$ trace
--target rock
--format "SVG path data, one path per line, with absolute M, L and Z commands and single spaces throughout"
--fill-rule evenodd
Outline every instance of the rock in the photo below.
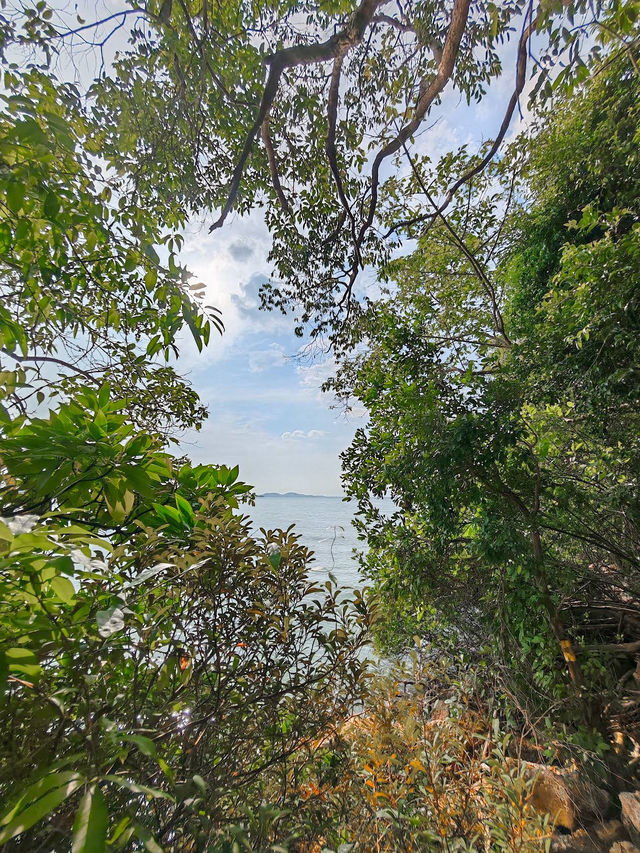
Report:
M 637 844 L 640 843 L 640 793 L 636 792 L 624 792 L 619 794 L 622 821 L 629 833 L 631 840 Z
M 550 853 L 634 853 L 635 849 L 619 846 L 628 844 L 626 830 L 618 820 L 614 820 L 592 826 L 587 830 L 581 829 L 572 834 L 553 839 L 550 846 Z
M 533 780 L 530 802 L 539 812 L 550 815 L 552 824 L 573 831 L 579 827 L 595 821 L 603 821 L 610 805 L 608 793 L 591 782 L 584 772 L 574 769 L 553 768 L 530 762 L 523 762 L 525 779 Z
M 629 841 L 618 841 L 611 846 L 609 853 L 640 853 L 637 847 Z

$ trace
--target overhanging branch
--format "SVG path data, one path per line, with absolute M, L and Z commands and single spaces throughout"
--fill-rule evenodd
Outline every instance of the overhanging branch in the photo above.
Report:
M 323 42 L 286 48 L 271 55 L 263 60 L 269 69 L 267 80 L 256 117 L 247 135 L 239 158 L 234 169 L 226 201 L 219 217 L 210 228 L 210 232 L 221 227 L 235 204 L 245 168 L 257 135 L 274 102 L 282 73 L 287 68 L 330 61 L 339 55 L 341 51 L 345 52 L 360 42 L 377 9 L 389 0 L 363 0 L 346 27 Z
M 525 19 L 525 24 L 522 31 L 519 42 L 516 67 L 516 84 L 497 135 L 488 152 L 477 164 L 466 171 L 451 187 L 442 203 L 435 212 L 420 215 L 398 222 L 387 232 L 386 237 L 398 230 L 410 227 L 421 222 L 429 221 L 429 226 L 446 210 L 460 188 L 483 170 L 494 157 L 505 137 L 526 81 L 527 56 L 530 37 L 536 28 L 539 18 L 532 18 L 532 4 L 530 4 Z

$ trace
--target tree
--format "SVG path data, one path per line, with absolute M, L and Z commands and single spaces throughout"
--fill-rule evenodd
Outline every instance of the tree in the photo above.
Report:
M 6 517 L 1 525 L 2 653 L 3 687 L 0 791 L 5 805 L 0 822 L 0 840 L 7 850 L 67 849 L 96 850 L 127 849 L 140 842 L 148 849 L 182 850 L 225 849 L 225 839 L 245 833 L 257 844 L 270 838 L 270 824 L 250 830 L 263 798 L 274 803 L 273 821 L 286 806 L 291 772 L 299 772 L 309 758 L 307 747 L 329 723 L 346 714 L 358 693 L 359 665 L 353 655 L 361 641 L 356 612 L 339 601 L 337 590 L 320 590 L 305 578 L 310 554 L 289 534 L 271 532 L 261 540 L 251 539 L 246 519 L 231 514 L 223 498 L 204 498 L 196 511 L 178 494 L 173 512 L 170 506 L 157 510 L 165 523 L 152 518 L 125 541 L 97 536 L 81 525 L 65 525 L 59 515 Z
M 103 19 L 77 22 L 49 14 L 46 5 L 26 15 L 27 36 L 20 36 L 20 15 L 13 17 L 17 38 L 51 52 L 87 40 L 101 50 L 113 32 L 127 31 L 130 41 L 92 88 L 92 114 L 100 129 L 100 152 L 122 176 L 122 188 L 162 221 L 217 210 L 212 230 L 222 226 L 232 211 L 242 214 L 261 206 L 274 240 L 271 256 L 276 278 L 262 291 L 265 306 L 295 309 L 301 329 L 308 322 L 315 334 L 338 332 L 357 307 L 356 276 L 366 266 L 380 266 L 401 239 L 437 220 L 434 210 L 425 212 L 419 188 L 396 180 L 407 173 L 406 152 L 427 120 L 434 121 L 446 85 L 452 85 L 466 101 L 481 99 L 503 70 L 503 44 L 510 38 L 518 39 L 514 67 L 508 74 L 513 88 L 493 140 L 481 153 L 460 156 L 447 184 L 439 187 L 438 208 L 446 211 L 462 188 L 492 160 L 504 139 L 528 78 L 527 62 L 536 33 L 536 90 L 549 94 L 554 86 L 570 86 L 589 75 L 589 63 L 600 57 L 626 53 L 635 49 L 637 8 L 634 3 L 479 2 L 409 2 L 396 7 L 380 0 L 311 4 L 294 0 L 278 3 L 202 3 L 189 0 L 156 0 L 147 4 L 127 3 Z
M 365 562 L 390 614 L 388 637 L 436 627 L 447 637 L 481 644 L 496 639 L 497 650 L 518 679 L 529 671 L 540 688 L 563 692 L 559 658 L 576 695 L 612 689 L 621 671 L 602 667 L 603 651 L 634 652 L 635 643 L 615 647 L 615 638 L 635 640 L 638 596 L 637 385 L 637 292 L 638 188 L 633 177 L 638 129 L 638 76 L 630 63 L 610 65 L 582 92 L 562 101 L 562 110 L 543 116 L 528 145 L 524 170 L 521 144 L 482 182 L 477 182 L 468 205 L 458 205 L 423 237 L 416 252 L 387 266 L 388 291 L 362 315 L 359 352 L 345 363 L 334 386 L 348 403 L 352 394 L 368 408 L 369 420 L 345 455 L 345 485 L 358 500 L 371 549 Z M 513 184 L 513 167 L 521 200 L 504 220 L 498 213 Z M 400 507 L 390 519 L 382 514 L 374 499 L 389 494 Z M 414 175 L 433 208 L 436 204 L 417 166 Z
M 176 353 L 179 330 L 186 326 L 201 348 L 218 321 L 203 309 L 176 257 L 181 239 L 170 231 L 175 219 L 160 221 L 121 190 L 98 162 L 99 145 L 75 90 L 38 68 L 5 72 L 4 112 L 0 118 L 0 321 L 3 403 L 0 413 L 0 777 L 0 843 L 5 850 L 102 851 L 106 849 L 225 850 L 240 838 L 260 844 L 272 841 L 292 788 L 291 777 L 309 761 L 309 743 L 329 724 L 347 713 L 359 691 L 364 664 L 358 657 L 368 614 L 362 598 L 349 605 L 332 583 L 320 589 L 306 577 L 310 555 L 290 530 L 252 533 L 238 506 L 252 495 L 235 466 L 192 464 L 167 452 L 168 434 L 177 426 L 199 425 L 205 412 L 174 368 L 156 363 L 154 356 Z

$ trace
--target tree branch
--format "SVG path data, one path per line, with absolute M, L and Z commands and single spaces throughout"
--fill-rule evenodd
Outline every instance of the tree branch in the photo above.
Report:
M 345 290 L 338 304 L 339 308 L 346 304 L 347 312 L 345 324 L 348 319 L 353 289 L 361 264 L 361 248 L 367 233 L 373 222 L 378 201 L 378 192 L 381 166 L 384 161 L 398 151 L 416 131 L 436 98 L 444 88 L 451 77 L 468 17 L 471 0 L 455 0 L 450 23 L 442 52 L 433 52 L 439 58 L 438 67 L 434 78 L 423 86 L 411 120 L 401 128 L 396 137 L 379 150 L 374 160 L 371 173 L 371 193 L 368 211 L 354 242 L 354 256 Z
M 373 24 L 384 23 L 404 33 L 409 33 L 407 32 L 415 33 L 416 31 L 413 25 L 403 22 L 389 15 L 383 14 L 373 16 L 372 21 Z
M 590 645 L 586 647 L 587 650 L 592 651 L 609 653 L 623 655 L 632 655 L 640 652 L 640 640 L 631 642 L 615 644 L 600 644 Z
M 235 203 L 246 164 L 250 155 L 256 136 L 275 100 L 281 75 L 286 68 L 329 61 L 335 58 L 342 50 L 347 51 L 362 40 L 365 31 L 377 9 L 388 0 L 363 0 L 346 27 L 323 42 L 288 47 L 265 58 L 264 62 L 269 68 L 268 76 L 256 117 L 247 135 L 241 152 L 233 173 L 226 201 L 219 217 L 210 227 L 209 232 L 221 228 Z
M 404 146 L 405 152 L 415 176 L 423 193 L 436 212 L 435 214 L 440 218 L 445 228 L 452 238 L 455 244 L 468 260 L 481 283 L 490 301 L 495 330 L 502 338 L 507 347 L 512 344 L 506 332 L 504 321 L 498 302 L 494 286 L 483 268 L 481 263 L 470 250 L 462 238 L 458 234 L 444 214 L 438 207 L 425 185 L 419 172 L 405 145 Z
M 424 214 L 396 223 L 387 233 L 384 237 L 388 237 L 394 232 L 428 220 L 430 225 L 434 222 L 438 215 L 448 207 L 460 187 L 465 184 L 484 169 L 493 158 L 501 144 L 507 132 L 514 112 L 526 81 L 527 56 L 529 40 L 538 23 L 538 17 L 532 20 L 532 4 L 530 4 L 525 20 L 519 43 L 516 67 L 516 84 L 498 133 L 490 149 L 481 161 L 469 169 L 453 184 L 443 202 L 434 213 Z
M 435 76 L 425 88 L 416 105 L 412 119 L 400 130 L 396 137 L 381 149 L 376 156 L 372 167 L 371 180 L 371 196 L 368 214 L 361 228 L 359 237 L 361 243 L 366 232 L 373 222 L 378 199 L 379 175 L 382 163 L 399 150 L 403 145 L 416 131 L 436 98 L 442 91 L 452 75 L 463 35 L 466 27 L 471 0 L 455 0 L 450 23 L 442 53 Z
M 291 207 L 285 195 L 280 181 L 277 162 L 269 130 L 269 114 L 267 114 L 261 126 L 261 136 L 266 152 L 273 186 L 282 207 L 286 214 L 291 214 Z
M 20 363 L 25 362 L 33 362 L 37 365 L 38 362 L 46 362 L 56 364 L 71 370 L 97 385 L 98 387 L 102 383 L 90 373 L 74 365 L 56 357 L 42 355 L 34 356 L 21 356 L 7 350 L 6 348 L 2 347 L 0 352 Z
M 328 118 L 328 131 L 325 146 L 325 151 L 336 186 L 340 201 L 346 216 L 350 219 L 352 236 L 356 247 L 356 263 L 359 267 L 361 260 L 356 235 L 356 224 L 344 187 L 337 160 L 336 135 L 340 80 L 342 67 L 348 48 L 344 47 L 336 56 L 334 60 L 327 106 Z

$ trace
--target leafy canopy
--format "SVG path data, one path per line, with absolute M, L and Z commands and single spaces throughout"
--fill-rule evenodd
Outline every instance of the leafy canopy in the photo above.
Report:
M 619 664 L 606 664 L 605 652 L 626 653 L 617 641 L 635 638 L 639 562 L 638 425 L 638 209 L 637 154 L 639 77 L 631 63 L 617 62 L 602 70 L 585 89 L 541 116 L 527 141 L 514 143 L 511 154 L 474 185 L 474 192 L 422 236 L 417 251 L 386 266 L 387 290 L 365 310 L 354 338 L 359 344 L 332 384 L 348 407 L 353 396 L 368 408 L 369 420 L 344 456 L 346 487 L 359 502 L 362 529 L 371 547 L 365 564 L 388 613 L 380 634 L 384 643 L 401 643 L 417 631 L 435 633 L 440 642 L 493 647 L 528 700 L 540 707 L 568 691 L 588 705 L 596 693 L 599 712 L 616 706 Z M 393 496 L 399 510 L 385 517 L 374 498 Z M 418 166 L 414 176 L 431 199 Z M 543 694 L 531 694 L 531 679 Z M 504 197 L 517 200 L 504 210 Z M 583 711 L 593 723 L 593 707 Z

